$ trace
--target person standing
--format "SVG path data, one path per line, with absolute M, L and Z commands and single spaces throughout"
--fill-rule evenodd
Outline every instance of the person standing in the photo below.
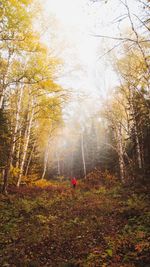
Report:
M 76 178 L 74 178 L 76 177 L 72 178 L 71 183 L 74 189 L 76 188 L 77 182 Z

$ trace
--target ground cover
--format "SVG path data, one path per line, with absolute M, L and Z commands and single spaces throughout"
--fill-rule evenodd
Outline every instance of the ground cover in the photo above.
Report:
M 44 266 L 57 267 L 67 267 L 71 266 L 92 267 L 150 267 L 149 253 L 150 249 L 150 235 L 149 237 L 150 215 L 148 193 L 147 187 L 130 188 L 116 184 L 112 186 L 101 185 L 93 186 L 87 186 L 87 183 L 78 184 L 78 188 L 74 191 L 66 182 L 60 185 L 54 184 L 45 187 L 37 186 L 24 187 L 17 190 L 15 187 L 10 187 L 8 196 L 0 195 L 0 266 L 3 267 L 40 267 Z

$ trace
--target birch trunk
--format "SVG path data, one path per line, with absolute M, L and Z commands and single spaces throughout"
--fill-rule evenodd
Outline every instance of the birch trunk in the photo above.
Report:
M 142 129 L 140 129 L 141 143 L 141 154 L 142 166 L 144 170 L 145 168 L 145 160 L 144 147 L 144 138 L 143 134 Z
M 134 128 L 135 140 L 136 146 L 137 160 L 139 169 L 143 168 L 142 167 L 142 160 L 140 146 L 138 134 L 136 123 L 136 120 L 134 124 Z
M 117 143 L 117 147 L 119 160 L 120 176 L 122 183 L 125 183 L 125 170 L 124 155 L 123 151 L 122 136 L 121 125 L 120 125 L 116 127 Z
M 4 83 L 1 87 L 0 94 L 0 109 L 4 109 L 4 102 L 5 94 L 7 87 Z
M 73 175 L 73 160 L 74 154 L 72 149 L 71 156 L 71 178 Z
M 21 87 L 18 91 L 19 95 L 17 103 L 16 112 L 16 121 L 14 131 L 13 137 L 13 141 L 12 154 L 14 154 L 16 143 L 17 136 L 19 124 L 20 119 L 20 115 L 21 105 L 23 92 L 23 88 Z
M 140 170 L 142 167 L 142 158 L 141 154 L 140 145 L 138 133 L 136 118 L 135 110 L 133 100 L 133 93 L 131 88 L 130 91 L 130 104 L 132 115 L 133 123 L 133 127 L 135 138 L 136 151 L 138 166 Z
M 44 179 L 46 173 L 48 160 L 49 152 L 50 140 L 49 140 L 47 148 L 45 152 L 44 161 L 44 166 L 42 175 L 41 179 Z
M 3 109 L 4 95 L 4 88 L 3 88 L 0 93 L 0 109 Z
M 83 167 L 85 179 L 86 179 L 86 168 L 85 157 L 84 148 L 84 144 L 83 131 L 81 134 L 81 149 L 82 155 Z
M 32 156 L 33 155 L 36 143 L 36 141 L 34 141 L 34 143 L 29 157 L 26 168 L 25 175 L 26 177 L 28 174 L 29 167 L 31 162 Z
M 20 166 L 20 171 L 17 183 L 17 187 L 21 186 L 20 185 L 23 173 L 24 167 L 25 162 L 28 149 L 28 148 L 30 137 L 31 130 L 33 118 L 34 112 L 34 105 L 33 100 L 32 98 L 31 105 L 31 114 L 28 113 L 29 117 L 29 121 L 25 132 L 24 140 L 23 151 L 22 160 Z
M 12 51 L 14 50 L 8 49 L 8 53 L 7 64 L 7 68 L 4 75 L 3 76 L 3 80 L 1 85 L 0 96 L 0 109 L 3 109 L 4 103 L 5 94 L 7 89 L 7 76 L 8 74 L 11 61 L 11 57 L 12 57 L 14 52 Z
M 50 129 L 48 138 L 47 147 L 45 151 L 44 162 L 44 166 L 42 175 L 41 179 L 44 179 L 46 173 L 48 160 L 50 147 L 51 142 L 52 134 L 55 129 L 56 128 L 52 125 L 54 124 L 52 124 Z
M 46 155 L 45 153 L 44 162 L 44 166 L 42 175 L 41 179 L 43 180 L 45 177 L 46 172 L 47 168 L 48 156 L 48 152 Z
M 16 114 L 16 118 L 14 130 L 12 136 L 11 144 L 10 145 L 10 149 L 7 161 L 7 164 L 5 169 L 3 182 L 2 192 L 6 194 L 7 192 L 8 179 L 10 171 L 12 165 L 14 152 L 16 143 L 17 134 L 19 122 L 20 114 L 21 105 L 22 95 L 22 90 L 21 88 L 17 103 Z
M 21 146 L 22 138 L 21 140 L 22 135 L 22 131 L 20 128 L 19 133 L 18 142 L 18 146 L 16 154 L 16 160 L 17 158 L 16 163 L 16 168 L 19 168 L 20 162 L 20 156 Z
M 57 168 L 58 176 L 60 176 L 60 165 L 59 154 L 57 157 Z

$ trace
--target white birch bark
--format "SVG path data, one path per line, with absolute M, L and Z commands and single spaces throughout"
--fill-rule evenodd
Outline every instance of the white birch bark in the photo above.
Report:
M 141 153 L 139 141 L 138 133 L 137 129 L 136 122 L 134 122 L 134 130 L 135 138 L 136 148 L 137 158 L 138 166 L 141 170 L 142 166 L 142 162 Z
M 7 89 L 7 76 L 9 71 L 11 60 L 11 58 L 13 54 L 13 50 L 9 49 L 8 52 L 7 67 L 7 68 L 4 75 L 3 76 L 2 85 L 1 83 L 0 92 L 0 109 L 3 109 L 3 105 L 4 101 L 5 93 Z
M 4 87 L 1 91 L 0 98 L 0 109 L 4 108 L 3 107 L 4 97 Z
M 14 154 L 16 143 L 17 136 L 19 124 L 20 119 L 20 115 L 21 105 L 23 93 L 23 89 L 22 86 L 19 90 L 18 88 L 18 93 L 19 93 L 16 109 L 16 119 L 14 131 L 13 136 L 13 140 L 12 151 L 12 155 Z
M 10 171 L 12 165 L 14 152 L 16 143 L 17 133 L 19 124 L 20 112 L 21 107 L 22 93 L 22 88 L 19 92 L 19 95 L 17 103 L 16 114 L 14 130 L 12 136 L 10 147 L 9 155 L 7 161 L 7 166 L 6 166 L 4 174 L 3 187 L 2 191 L 5 193 L 7 193 L 7 188 L 8 178 Z
M 21 146 L 22 138 L 21 140 L 22 135 L 22 131 L 20 128 L 19 132 L 18 141 L 18 145 L 16 155 L 16 168 L 19 168 L 20 158 Z
M 83 131 L 81 134 L 81 149 L 82 155 L 83 167 L 85 179 L 86 179 L 86 174 L 87 176 L 86 171 L 86 166 L 85 157 L 84 148 L 84 144 Z
M 129 92 L 130 96 L 129 98 L 130 98 L 129 102 L 131 110 L 131 115 L 133 122 L 133 127 L 135 138 L 136 152 L 137 156 L 137 160 L 139 169 L 143 168 L 142 167 L 142 159 L 140 147 L 139 137 L 138 135 L 137 124 L 136 119 L 134 106 L 133 101 L 134 101 L 133 99 L 133 95 L 132 88 L 129 88 Z
M 31 130 L 32 124 L 34 113 L 34 103 L 32 98 L 31 101 L 31 113 L 28 113 L 29 117 L 29 121 L 27 125 L 26 131 L 25 132 L 24 141 L 22 158 L 20 166 L 20 171 L 17 183 L 17 187 L 21 186 L 20 185 L 23 173 L 24 167 L 25 162 L 28 149 L 28 148 L 30 137 Z
M 73 160 L 74 156 L 73 149 L 72 147 L 71 156 L 71 178 L 73 175 Z
M 45 150 L 44 161 L 44 166 L 42 175 L 41 179 L 44 179 L 47 169 L 47 166 L 49 154 L 50 144 L 50 136 L 49 138 L 46 151 Z
M 29 175 L 28 174 L 29 167 L 31 162 L 32 156 L 33 155 L 36 143 L 36 140 L 35 140 L 30 154 L 27 164 L 25 172 L 25 176 Z
M 57 171 L 59 177 L 60 175 L 60 162 L 59 155 L 57 155 Z
M 47 168 L 48 158 L 49 153 L 48 150 L 48 148 L 45 153 L 44 160 L 44 166 L 42 175 L 41 179 L 43 180 L 45 177 L 46 172 Z
M 122 136 L 121 125 L 117 125 L 119 126 L 116 126 L 116 130 L 117 142 L 117 148 L 119 160 L 120 176 L 122 183 L 125 183 L 125 169 L 124 156 L 123 147 L 122 140 Z

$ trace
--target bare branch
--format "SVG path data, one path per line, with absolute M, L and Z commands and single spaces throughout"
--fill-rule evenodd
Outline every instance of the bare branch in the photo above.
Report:
M 131 39 L 132 38 L 122 37 L 118 37 L 108 36 L 96 34 L 92 34 L 92 36 L 97 37 L 109 39 L 123 41 L 127 41 L 137 43 L 137 40 Z M 150 42 L 150 39 L 145 40 L 145 39 L 141 40 L 140 39 L 139 43 L 143 43 Z

